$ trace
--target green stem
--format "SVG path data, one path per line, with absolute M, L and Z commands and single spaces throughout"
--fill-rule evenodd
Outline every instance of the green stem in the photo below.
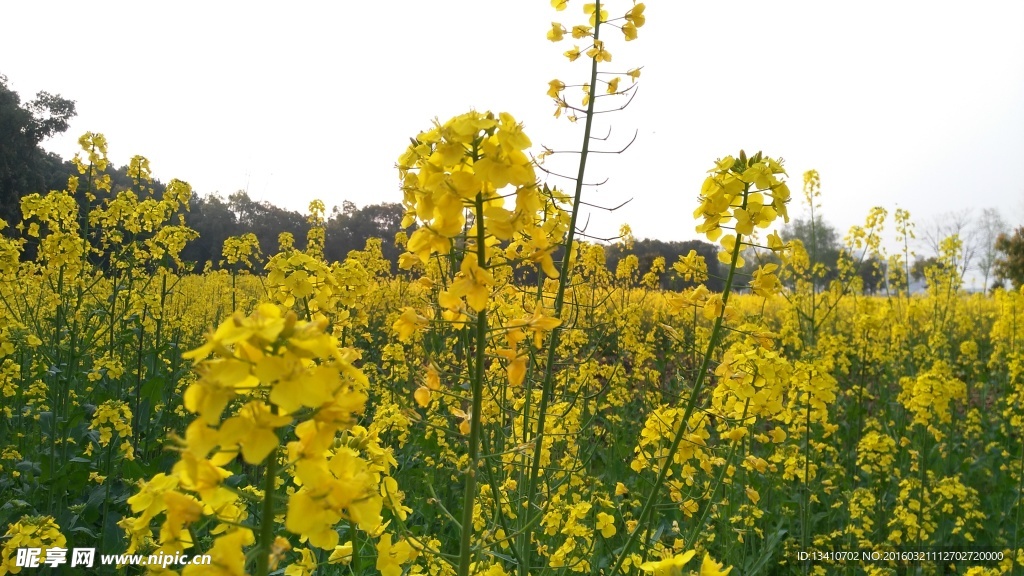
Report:
M 55 475 L 57 443 L 57 422 L 63 413 L 61 408 L 65 394 L 61 386 L 61 373 L 57 371 L 49 383 L 53 400 L 49 433 L 49 468 L 47 472 L 47 485 L 52 486 Z M 60 349 L 60 335 L 62 331 L 64 311 L 63 296 L 64 273 L 65 269 L 63 265 L 59 270 L 56 292 L 61 296 L 62 302 L 58 304 L 55 313 L 55 326 L 51 338 L 50 350 L 54 357 L 52 366 L 59 367 L 61 358 Z M 51 513 L 55 511 L 54 502 L 55 490 L 49 490 L 47 498 L 47 510 Z
M 473 529 L 473 512 L 477 487 L 477 479 L 482 421 L 482 407 L 483 385 L 487 331 L 487 312 L 486 307 L 477 313 L 476 330 L 476 343 L 474 373 L 472 383 L 472 405 L 470 417 L 470 431 L 468 453 L 468 466 L 463 496 L 463 505 L 460 540 L 458 576 L 469 576 L 471 553 L 471 540 Z M 476 195 L 476 224 L 477 232 L 476 245 L 478 266 L 483 270 L 486 265 L 485 228 L 483 224 L 484 200 L 482 193 Z
M 351 563 L 350 563 L 353 574 L 359 574 L 361 571 L 360 544 L 356 523 L 350 520 L 349 524 L 351 537 L 352 551 Z
M 807 392 L 807 401 L 805 407 L 806 412 L 803 450 L 805 459 L 804 466 L 804 480 L 803 493 L 801 497 L 802 503 L 801 542 L 802 550 L 809 550 L 810 526 L 810 507 L 811 501 L 810 496 L 811 488 L 809 483 L 810 453 L 811 419 L 811 390 L 812 392 L 811 380 L 814 368 L 810 368 L 808 373 Z M 804 573 L 808 571 L 809 565 L 804 563 Z
M 565 254 L 561 265 L 559 283 L 555 298 L 553 314 L 555 318 L 561 318 L 568 279 L 572 264 L 571 257 L 575 235 L 592 130 L 596 97 L 597 60 L 591 59 L 590 89 L 580 157 L 569 224 L 566 236 Z M 536 432 L 531 440 L 534 444 L 530 464 L 524 525 L 530 526 L 540 509 L 533 506 L 538 491 L 548 404 L 553 394 L 554 382 L 554 368 L 559 339 L 563 327 L 559 326 L 552 330 L 547 352 L 540 402 L 538 407 Z M 524 531 L 519 541 L 520 555 L 523 560 L 519 566 L 519 576 L 528 576 L 532 557 L 529 531 Z M 601 20 L 601 0 L 595 0 L 595 21 L 593 37 L 595 42 L 599 39 Z M 529 405 L 526 406 L 523 418 L 525 433 L 529 431 Z
M 1014 526 L 1013 546 L 1011 554 L 1015 555 L 1020 548 L 1020 534 L 1022 511 L 1024 511 L 1024 442 L 1022 442 L 1022 446 L 1020 462 L 1017 494 L 1016 511 L 1016 520 Z M 1019 571 L 1019 564 L 1014 562 L 1013 574 L 1016 575 Z
M 922 438 L 921 443 L 921 450 L 919 458 L 919 513 L 920 518 L 919 525 L 916 536 L 917 543 L 922 546 L 925 542 L 922 539 L 925 509 L 926 505 L 926 472 L 927 452 L 928 448 L 927 444 L 929 432 L 924 428 L 920 433 Z
M 269 575 L 269 563 L 272 543 L 274 536 L 274 512 L 273 495 L 275 490 L 277 465 L 277 453 L 275 449 L 269 457 L 264 472 L 264 498 L 262 504 L 262 509 L 257 559 L 256 576 L 265 576 Z M 275 407 L 274 413 L 278 412 Z
M 696 407 L 699 397 L 704 385 L 714 352 L 722 335 L 722 328 L 725 311 L 735 276 L 742 236 L 737 234 L 730 262 L 730 267 L 722 295 L 723 304 L 722 311 L 715 320 L 710 339 L 698 371 L 695 376 L 691 391 L 679 428 L 676 432 L 656 479 L 639 515 L 640 520 L 616 558 L 615 562 L 609 573 L 614 574 L 619 572 L 625 560 L 631 552 L 642 530 L 644 518 L 652 511 L 671 466 L 672 461 L 688 431 L 688 422 Z M 743 205 L 745 206 L 747 192 L 745 189 Z
M 104 501 L 101 516 L 98 549 L 101 554 L 105 552 L 104 543 L 106 532 L 106 522 L 109 510 L 111 486 L 113 480 L 109 477 L 111 476 L 114 442 L 112 438 L 107 446 L 106 453 L 106 463 L 105 470 L 106 478 L 104 482 L 106 483 Z
M 134 392 L 134 420 L 133 424 L 134 428 L 134 441 L 135 445 L 139 445 L 144 421 L 142 417 L 142 379 L 143 357 L 145 337 L 145 318 L 148 311 L 148 306 L 144 306 L 138 322 L 138 334 L 136 368 L 136 378 Z
M 717 491 L 723 483 L 725 474 L 733 463 L 733 459 L 735 455 L 737 446 L 734 441 L 725 462 L 722 466 L 719 474 L 708 496 L 708 502 L 715 502 Z M 686 544 L 692 546 L 703 529 L 708 515 L 711 509 L 711 505 L 705 506 L 697 524 L 692 529 L 689 539 L 685 540 Z M 744 410 L 740 422 L 742 423 L 746 421 L 750 403 L 750 399 L 747 399 L 744 406 Z M 743 440 L 744 452 L 746 442 Z

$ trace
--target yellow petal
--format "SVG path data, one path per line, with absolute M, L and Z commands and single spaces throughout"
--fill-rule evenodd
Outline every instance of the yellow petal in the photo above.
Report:
M 425 386 L 421 386 L 414 391 L 414 398 L 418 405 L 424 408 L 428 407 L 430 401 L 431 395 L 430 389 Z

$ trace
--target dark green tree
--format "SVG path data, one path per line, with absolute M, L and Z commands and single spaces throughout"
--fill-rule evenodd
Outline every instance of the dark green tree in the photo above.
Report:
M 622 253 L 618 244 L 606 247 L 607 266 L 613 272 L 622 258 L 630 253 L 635 254 L 638 260 L 638 278 L 649 272 L 654 260 L 659 256 L 665 258 L 666 272 L 661 276 L 660 287 L 667 290 L 680 290 L 696 285 L 692 282 L 688 282 L 679 277 L 672 268 L 679 258 L 686 255 L 692 250 L 703 256 L 707 264 L 709 277 L 705 284 L 711 291 L 720 291 L 724 285 L 724 279 L 721 274 L 717 257 L 718 250 L 716 246 L 700 240 L 678 241 L 665 241 L 653 239 L 643 239 L 635 242 L 631 251 Z
M 221 257 L 223 244 L 228 237 L 241 234 L 236 217 L 225 200 L 218 195 L 200 196 L 193 194 L 190 204 L 190 209 L 186 216 L 186 224 L 199 233 L 199 238 L 188 244 L 182 252 L 183 261 L 196 263 L 196 270 L 201 272 L 207 262 L 218 263 Z
M 884 288 L 887 269 L 887 263 L 877 256 L 873 255 L 864 259 L 859 265 L 857 272 L 861 279 L 864 293 L 873 295 L 878 293 Z
M 277 252 L 279 235 L 283 232 L 290 232 L 295 239 L 295 246 L 300 249 L 305 246 L 306 234 L 309 228 L 305 215 L 295 211 L 286 210 L 266 201 L 257 202 L 252 200 L 245 191 L 238 191 L 228 196 L 228 207 L 235 216 L 238 228 L 235 234 L 249 232 L 255 233 L 264 254 L 273 254 Z M 217 246 L 219 260 L 221 246 Z
M 40 148 L 41 141 L 67 130 L 71 119 L 76 115 L 75 102 L 44 92 L 39 92 L 34 100 L 23 104 L 19 95 L 9 88 L 6 76 L 0 74 L 0 216 L 10 224 L 20 222 L 20 198 L 30 193 L 63 188 L 68 174 L 64 169 L 64 162 L 57 156 Z
M 341 261 L 353 250 L 363 250 L 368 238 L 381 238 L 384 257 L 392 264 L 392 272 L 395 271 L 400 251 L 394 244 L 394 236 L 401 229 L 401 224 L 405 211 L 401 204 L 395 203 L 372 204 L 360 209 L 347 200 L 339 210 L 336 206 L 326 224 L 326 237 L 325 256 L 330 261 Z

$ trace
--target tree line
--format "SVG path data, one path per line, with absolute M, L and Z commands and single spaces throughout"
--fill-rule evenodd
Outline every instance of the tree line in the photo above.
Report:
M 76 173 L 75 165 L 40 147 L 46 139 L 66 131 L 76 112 L 75 102 L 47 92 L 39 92 L 34 99 L 24 103 L 18 93 L 9 88 L 7 78 L 0 73 L 0 217 L 10 225 L 21 222 L 20 199 L 30 193 L 65 189 L 68 175 Z M 919 230 L 917 247 L 925 251 L 916 257 L 909 271 L 913 280 L 922 280 L 926 268 L 936 265 L 942 239 L 955 234 L 962 240 L 962 257 L 957 264 L 961 278 L 971 271 L 978 272 L 986 289 L 1010 282 L 1016 289 L 1024 284 L 1024 225 L 1012 230 L 996 209 L 986 209 L 976 216 L 970 211 L 940 215 Z M 196 271 L 220 265 L 223 242 L 230 237 L 253 232 L 265 254 L 276 251 L 280 233 L 290 232 L 301 250 L 310 224 L 304 214 L 250 198 L 245 191 L 237 191 L 224 198 L 218 195 L 192 195 L 190 211 L 183 213 L 185 224 L 199 233 L 199 238 L 186 245 L 181 259 L 194 264 Z M 325 256 L 330 261 L 340 261 L 352 250 L 363 249 L 368 238 L 383 238 L 383 254 L 396 270 L 400 250 L 391 240 L 400 229 L 405 209 L 398 203 L 373 204 L 360 208 L 347 200 L 327 216 Z M 692 250 L 706 258 L 710 290 L 722 285 L 716 246 L 699 240 L 677 241 L 642 239 L 626 249 L 622 243 L 606 245 L 606 261 L 613 272 L 624 257 L 631 254 L 637 257 L 637 278 L 649 273 L 657 259 L 662 257 L 667 271 L 659 276 L 660 288 L 679 290 L 690 284 L 672 272 L 671 265 Z M 819 280 L 826 285 L 835 273 L 842 248 L 840 233 L 823 218 L 795 219 L 779 232 L 784 240 L 799 239 L 815 263 L 821 263 L 826 272 Z M 141 197 L 162 195 L 166 186 L 157 180 L 143 190 L 138 190 L 126 166 L 107 169 L 112 181 L 111 194 L 133 188 Z M 886 279 L 886 263 L 873 256 L 860 261 L 858 268 L 866 292 L 880 291 Z M 80 211 L 85 216 L 87 207 L 84 195 L 79 195 Z M 93 202 L 102 202 L 111 196 L 99 192 Z M 12 225 L 2 232 L 10 235 L 18 232 Z M 30 244 L 25 256 L 33 256 Z

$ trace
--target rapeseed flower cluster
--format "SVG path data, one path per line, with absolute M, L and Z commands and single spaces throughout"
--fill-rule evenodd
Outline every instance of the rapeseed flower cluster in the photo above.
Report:
M 383 520 L 381 512 L 385 504 L 405 513 L 396 484 L 389 475 L 395 461 L 366 430 L 355 424 L 366 405 L 368 387 L 366 376 L 351 364 L 358 356 L 354 350 L 342 348 L 328 332 L 324 316 L 300 322 L 294 313 L 269 303 L 261 305 L 248 317 L 237 314 L 222 323 L 203 345 L 183 356 L 195 361 L 199 378 L 184 391 L 184 405 L 196 418 L 179 441 L 180 459 L 169 475 L 160 474 L 142 485 L 139 493 L 128 500 L 136 517 L 121 522 L 132 538 L 132 550 L 144 548 L 151 537 L 163 552 L 173 554 L 195 545 L 190 527 L 204 517 L 213 522 L 215 566 L 230 573 L 241 573 L 246 548 L 257 540 L 253 529 L 245 525 L 249 509 L 239 493 L 224 483 L 232 474 L 228 466 L 238 459 L 249 465 L 264 465 L 267 482 L 260 496 L 263 503 L 263 527 L 274 520 L 278 469 L 290 480 L 283 526 L 313 546 L 332 551 L 340 542 L 336 525 L 345 518 L 365 532 L 376 534 Z M 151 536 L 150 522 L 160 514 L 164 519 L 158 539 Z M 295 436 L 282 447 L 282 431 L 290 429 Z M 300 551 L 300 567 L 308 557 Z M 267 552 L 276 559 L 284 552 Z
M 41 565 L 46 559 L 48 550 L 52 548 L 66 548 L 67 542 L 66 538 L 52 517 L 46 516 L 27 516 L 11 524 L 4 535 L 4 543 L 0 553 L 0 575 L 23 573 L 23 566 L 18 565 L 18 549 L 39 548 L 40 555 L 36 559 Z
M 286 232 L 266 264 L 253 235 L 226 240 L 222 268 L 192 276 L 180 255 L 194 233 L 183 224 L 191 189 L 172 180 L 160 196 L 148 160 L 134 156 L 126 168 L 131 184 L 115 191 L 102 135 L 86 134 L 65 191 L 26 196 L 21 221 L 0 239 L 0 493 L 10 502 L 0 510 L 5 538 L 0 573 L 14 572 L 14 546 L 96 546 L 104 553 L 117 545 L 116 518 L 130 553 L 210 553 L 214 565 L 184 568 L 184 574 L 319 573 L 526 576 L 532 573 L 726 574 L 738 569 L 825 574 L 843 566 L 794 564 L 799 550 L 993 542 L 1005 555 L 1000 565 L 955 567 L 965 573 L 1009 572 L 1024 564 L 1019 498 L 1024 463 L 1019 431 L 1024 421 L 1024 354 L 1019 330 L 1024 293 L 997 291 L 992 296 L 962 294 L 963 241 L 947 239 L 922 295 L 907 294 L 913 227 L 904 209 L 893 213 L 902 254 L 886 255 L 882 233 L 889 212 L 876 207 L 844 236 L 836 266 L 827 270 L 812 244 L 804 245 L 785 234 L 789 195 L 781 160 L 743 153 L 717 161 L 701 187 L 696 214 L 698 231 L 717 245 L 718 258 L 694 249 L 674 263 L 646 255 L 627 226 L 615 247 L 586 240 L 577 218 L 582 197 L 542 185 L 551 148 L 531 155 L 531 141 L 512 115 L 471 111 L 418 133 L 399 161 L 407 231 L 393 240 L 404 253 L 396 276 L 382 253 L 385 239 L 374 239 L 341 262 L 326 262 L 326 205 L 310 204 L 305 250 Z M 588 63 L 592 75 L 578 83 L 554 79 L 546 87 L 559 115 L 587 119 L 585 141 L 594 145 L 593 112 L 632 93 L 641 69 L 611 71 L 623 58 L 616 43 L 633 41 L 647 20 L 644 4 L 555 2 L 555 9 L 579 8 L 580 22 L 552 23 L 549 40 L 575 42 L 565 56 Z M 813 218 L 822 207 L 822 175 L 804 173 L 804 196 Z M 579 188 L 592 179 L 580 167 Z M 660 289 L 679 280 L 686 289 Z

